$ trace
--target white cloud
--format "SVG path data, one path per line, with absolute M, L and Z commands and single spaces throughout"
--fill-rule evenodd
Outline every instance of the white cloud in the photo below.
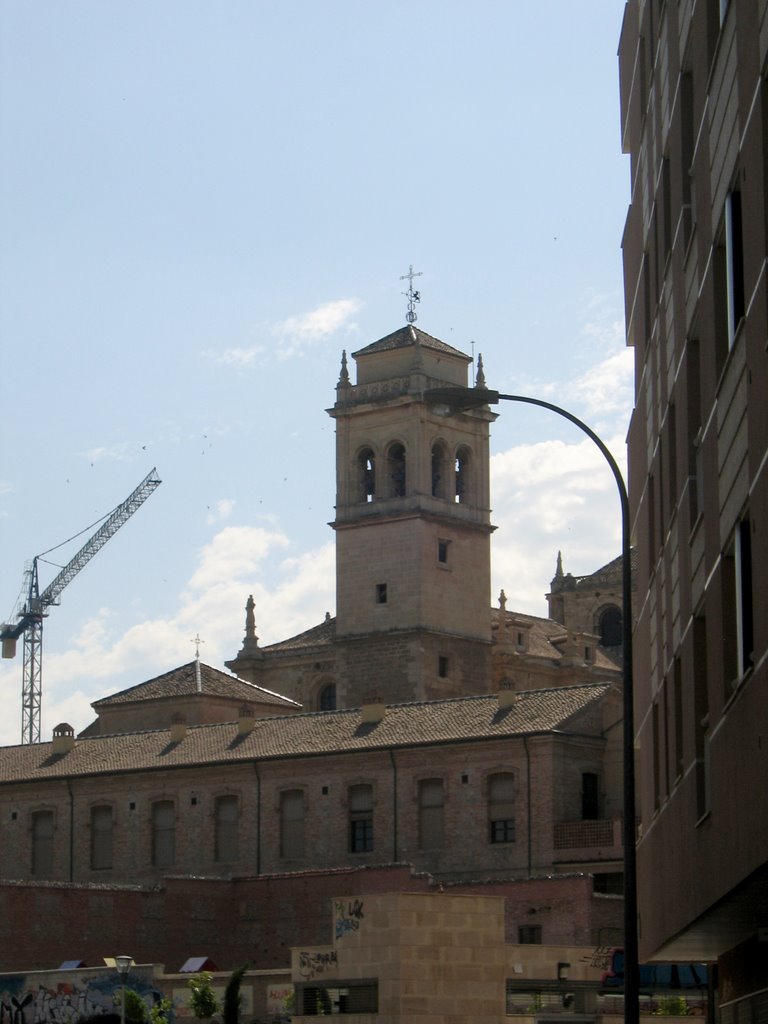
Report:
M 555 571 L 557 552 L 562 551 L 566 570 L 578 575 L 592 572 L 618 555 L 621 547 L 621 511 L 616 482 L 604 457 L 590 439 L 572 443 L 553 441 L 517 446 L 491 457 L 493 520 L 498 529 L 493 538 L 493 601 L 503 587 L 510 608 L 540 615 L 548 614 L 544 597 Z M 625 463 L 623 438 L 619 435 L 603 438 L 622 469 Z
M 94 719 L 91 702 L 194 659 L 194 639 L 198 632 L 202 640 L 200 659 L 219 668 L 239 651 L 244 636 L 246 599 L 252 592 L 256 604 L 257 630 L 262 646 L 298 633 L 321 621 L 328 610 L 333 613 L 335 597 L 335 558 L 333 541 L 316 550 L 281 557 L 292 546 L 281 530 L 228 526 L 218 532 L 198 553 L 195 568 L 180 598 L 178 608 L 170 617 L 149 619 L 127 625 L 106 607 L 82 622 L 65 650 L 45 652 L 45 679 L 41 729 L 43 740 L 50 737 L 53 726 L 67 720 L 78 732 Z M 21 683 L 21 650 L 15 661 L 0 666 L 0 684 L 15 688 Z M 20 725 L 14 716 L 6 716 L 0 723 L 0 744 L 18 744 Z
M 278 353 L 283 359 L 294 355 L 305 348 L 322 340 L 344 328 L 349 331 L 355 325 L 350 323 L 351 319 L 362 307 L 360 300 L 352 298 L 335 300 L 325 303 L 306 313 L 290 317 L 276 324 L 272 330 L 273 335 L 278 338 Z
M 211 524 L 228 519 L 231 515 L 235 506 L 235 501 L 230 499 L 221 499 L 213 506 L 207 517 L 207 523 Z
M 202 355 L 217 364 L 242 369 L 250 368 L 266 353 L 267 349 L 265 345 L 258 344 L 247 347 L 233 347 L 222 350 L 208 349 L 203 351 Z
M 123 442 L 119 444 L 108 447 L 101 446 L 90 449 L 82 453 L 85 459 L 92 463 L 103 461 L 121 461 L 125 459 L 128 448 L 128 444 Z
M 200 355 L 216 364 L 243 370 L 263 362 L 273 353 L 280 359 L 290 358 L 342 330 L 351 331 L 356 327 L 352 319 L 362 307 L 362 302 L 354 297 L 326 302 L 307 312 L 291 316 L 270 326 L 264 325 L 255 329 L 260 333 L 269 333 L 277 342 L 268 344 L 262 343 L 243 346 L 235 346 L 224 349 L 205 349 Z
M 626 348 L 609 355 L 597 365 L 592 367 L 569 386 L 569 394 L 586 407 L 589 413 L 602 417 L 610 414 L 625 413 L 632 407 L 634 382 L 634 354 L 632 349 Z

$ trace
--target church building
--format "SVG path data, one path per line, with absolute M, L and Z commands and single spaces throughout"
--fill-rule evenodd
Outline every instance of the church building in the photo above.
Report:
M 0 749 L 0 877 L 15 885 L 72 886 L 86 901 L 101 886 L 167 886 L 171 878 L 219 880 L 219 898 L 238 884 L 281 884 L 298 900 L 309 875 L 407 867 L 433 886 L 498 885 L 508 901 L 515 885 L 544 879 L 552 896 L 509 913 L 507 927 L 515 940 L 621 945 L 621 665 L 621 574 L 618 559 L 587 578 L 565 574 L 559 555 L 549 597 L 550 619 L 509 610 L 503 593 L 490 608 L 490 536 L 489 429 L 496 416 L 487 406 L 442 419 L 424 398 L 429 388 L 467 385 L 470 357 L 410 324 L 354 353 L 355 382 L 344 355 L 330 415 L 336 423 L 337 614 L 285 641 L 260 647 L 253 599 L 247 599 L 244 641 L 224 672 L 196 661 L 94 702 L 95 720 L 78 737 L 66 722 L 57 727 L 51 742 Z M 233 935 L 206 951 L 220 966 L 229 956 L 255 962 L 257 946 L 267 967 L 286 961 L 287 934 L 266 940 L 272 920 L 240 934 L 243 948 L 231 954 Z M 558 885 L 571 885 L 583 886 L 577 905 L 557 899 Z M 321 944 L 324 935 L 309 933 L 305 940 Z

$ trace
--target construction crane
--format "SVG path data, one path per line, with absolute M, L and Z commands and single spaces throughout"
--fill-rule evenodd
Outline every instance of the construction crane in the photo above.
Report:
M 23 633 L 22 723 L 21 744 L 40 743 L 42 680 L 42 645 L 43 621 L 47 614 L 46 608 L 57 603 L 61 593 L 90 560 L 139 508 L 161 482 L 154 467 L 133 492 L 108 515 L 97 530 L 43 591 L 39 592 L 38 563 L 42 555 L 35 556 L 25 571 L 22 593 L 26 595 L 17 614 L 18 621 L 13 624 L 0 624 L 0 636 L 3 658 L 15 657 L 17 640 Z

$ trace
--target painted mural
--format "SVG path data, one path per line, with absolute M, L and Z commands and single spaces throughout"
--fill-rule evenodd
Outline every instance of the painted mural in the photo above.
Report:
M 116 972 L 108 969 L 77 969 L 79 970 L 30 972 L 22 974 L 0 974 L 0 1024 L 74 1024 L 93 1018 L 112 1017 L 114 1021 L 119 1021 L 121 983 Z M 133 968 L 128 980 L 128 986 L 140 995 L 149 1009 L 162 998 L 161 993 L 154 988 L 151 969 Z

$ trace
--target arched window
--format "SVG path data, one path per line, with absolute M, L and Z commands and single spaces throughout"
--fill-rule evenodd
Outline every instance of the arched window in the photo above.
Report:
M 403 497 L 406 493 L 406 449 L 401 443 L 394 443 L 389 447 L 387 455 L 389 484 L 389 496 L 394 497 Z
M 374 453 L 369 447 L 359 453 L 357 460 L 357 500 L 361 502 L 372 502 L 375 498 L 375 458 Z
M 54 829 L 54 819 L 53 812 L 48 810 L 42 810 L 32 813 L 32 874 L 38 877 L 51 877 L 53 873 Z
M 320 711 L 331 711 L 336 710 L 337 704 L 336 683 L 329 683 L 321 688 L 318 697 L 318 707 Z
M 601 611 L 598 622 L 598 633 L 601 645 L 605 647 L 617 647 L 622 644 L 623 628 L 623 619 L 621 611 L 617 606 L 611 605 Z
M 433 497 L 446 498 L 448 495 L 448 457 L 445 445 L 441 442 L 437 442 L 432 446 L 431 461 L 431 493 Z
M 297 859 L 304 856 L 305 830 L 305 805 L 304 792 L 298 789 L 283 791 L 280 796 L 280 857 L 288 859 Z
M 110 804 L 91 807 L 90 819 L 91 829 L 91 869 L 96 870 L 104 870 L 113 868 L 113 808 Z
M 443 780 L 439 778 L 420 780 L 418 788 L 419 824 L 419 847 L 423 849 L 432 849 L 441 848 L 444 843 L 444 789 Z
M 214 822 L 215 826 L 214 843 L 214 857 L 217 862 L 229 862 L 238 860 L 239 804 L 238 797 L 232 793 L 216 797 L 214 808 Z
M 455 465 L 455 501 L 458 503 L 464 503 L 470 500 L 471 494 L 471 453 L 469 449 L 463 446 L 456 452 Z
M 156 801 L 152 806 L 152 865 L 158 867 L 168 867 L 173 865 L 175 861 L 175 808 L 173 802 L 169 800 Z

